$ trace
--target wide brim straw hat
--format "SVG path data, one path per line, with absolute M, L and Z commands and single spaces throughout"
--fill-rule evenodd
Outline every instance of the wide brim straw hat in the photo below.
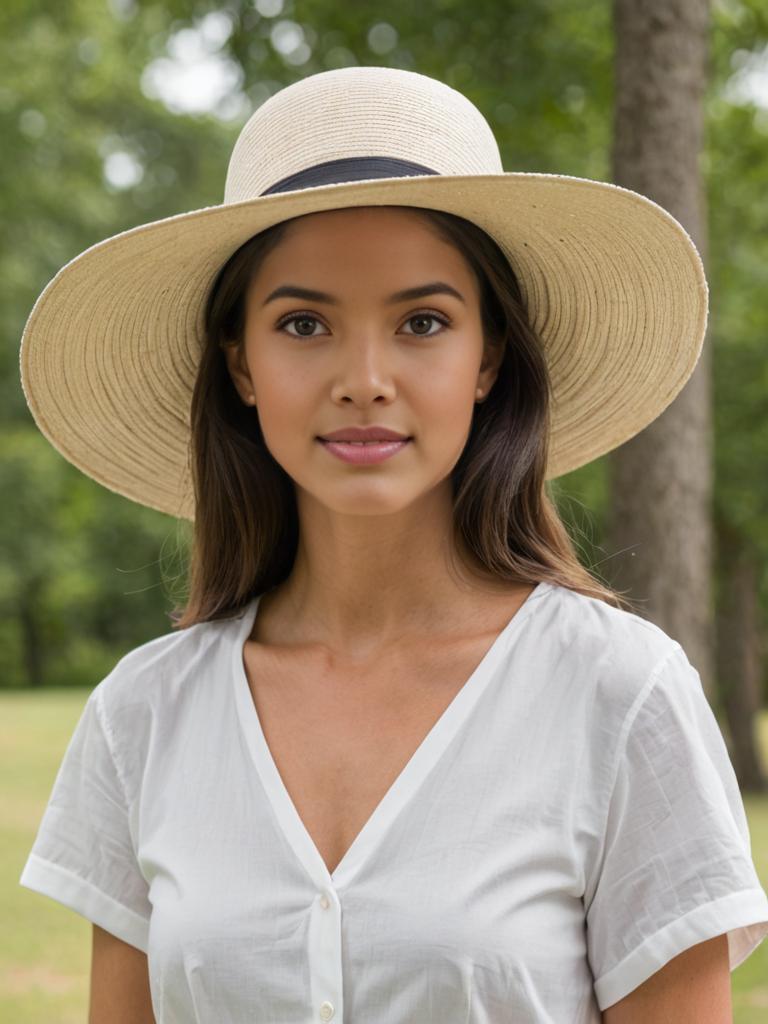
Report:
M 61 268 L 36 300 L 23 332 L 20 356 L 22 388 L 38 428 L 67 460 L 104 486 L 139 503 L 180 518 L 194 519 L 189 411 L 204 335 L 204 312 L 208 295 L 222 265 L 252 236 L 281 221 L 314 212 L 367 205 L 402 205 L 446 211 L 475 223 L 497 242 L 517 274 L 532 323 L 544 347 L 553 395 L 548 480 L 586 464 L 637 434 L 670 404 L 693 372 L 705 338 L 709 292 L 701 259 L 688 233 L 669 212 L 639 193 L 608 183 L 557 174 L 504 171 L 494 133 L 479 110 L 462 94 L 432 77 L 400 69 L 359 65 L 314 74 L 276 92 L 253 113 L 236 140 L 228 166 L 223 203 L 138 226 L 93 245 Z

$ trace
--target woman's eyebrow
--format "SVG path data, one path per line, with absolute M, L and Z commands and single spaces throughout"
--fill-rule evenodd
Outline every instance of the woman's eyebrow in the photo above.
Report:
M 464 297 L 454 288 L 447 283 L 438 281 L 402 290 L 395 293 L 386 300 L 387 304 L 422 298 L 434 294 L 447 294 L 459 299 L 462 303 L 466 304 Z M 287 297 L 303 299 L 307 301 L 322 302 L 333 305 L 338 305 L 338 300 L 327 293 L 291 284 L 284 284 L 272 291 L 264 301 L 263 306 L 278 298 Z

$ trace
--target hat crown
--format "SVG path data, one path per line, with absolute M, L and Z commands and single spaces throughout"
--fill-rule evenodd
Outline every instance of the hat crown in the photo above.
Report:
M 233 149 L 226 176 L 224 203 L 234 203 L 259 197 L 285 180 L 317 166 L 347 160 L 352 165 L 361 158 L 387 158 L 425 169 L 420 172 L 398 170 L 395 165 L 385 176 L 398 177 L 405 173 L 436 173 L 442 175 L 503 174 L 498 144 L 485 117 L 467 97 L 446 84 L 422 74 L 401 69 L 373 66 L 355 66 L 320 72 L 285 87 L 261 104 L 243 127 Z M 346 181 L 343 169 L 332 180 Z M 305 188 L 306 177 L 293 187 Z

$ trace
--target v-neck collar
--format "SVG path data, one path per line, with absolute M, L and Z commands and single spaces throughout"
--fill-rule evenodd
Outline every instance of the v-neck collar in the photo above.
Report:
M 280 775 L 267 743 L 250 688 L 244 664 L 244 645 L 253 628 L 261 596 L 254 598 L 236 618 L 238 625 L 231 654 L 231 674 L 238 717 L 252 758 L 275 815 L 296 856 L 318 889 L 339 888 L 349 884 L 381 841 L 400 812 L 417 791 L 468 717 L 490 682 L 514 635 L 529 617 L 538 598 L 556 587 L 542 580 L 535 587 L 495 639 L 475 669 L 427 734 L 374 810 L 331 874 L 298 813 Z

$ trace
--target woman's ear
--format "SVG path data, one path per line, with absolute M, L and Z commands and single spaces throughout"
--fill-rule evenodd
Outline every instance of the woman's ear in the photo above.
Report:
M 246 404 L 251 405 L 255 404 L 255 397 L 254 390 L 244 353 L 244 346 L 238 341 L 220 343 L 220 347 L 223 351 L 229 373 L 235 387 L 242 401 Z
M 503 360 L 504 350 L 502 343 L 485 343 L 483 358 L 477 379 L 477 385 L 482 393 L 482 401 L 487 396 L 497 378 Z

